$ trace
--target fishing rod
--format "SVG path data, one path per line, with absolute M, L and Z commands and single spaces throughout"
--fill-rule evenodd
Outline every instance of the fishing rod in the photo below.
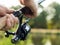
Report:
M 17 11 L 16 11 L 12 14 L 17 17 L 18 17 L 19 21 L 19 25 L 17 30 L 18 31 L 14 32 L 5 31 L 5 37 L 10 37 L 8 36 L 13 35 L 13 39 L 12 37 L 11 41 L 14 45 L 17 41 L 18 43 L 18 40 L 25 40 L 28 34 L 31 30 L 31 28 L 29 24 L 28 23 L 30 20 L 30 18 L 27 18 L 24 23 L 22 22 L 23 18 L 23 11 L 19 10 Z
M 44 2 L 46 0 L 38 0 L 38 4 L 40 4 Z
M 31 28 L 29 24 L 28 23 L 30 20 L 30 18 L 27 18 L 24 23 L 22 22 L 24 14 L 26 13 L 28 14 L 32 14 L 31 10 L 28 9 L 27 7 L 24 8 L 17 11 L 14 11 L 13 14 L 16 18 L 17 16 L 19 20 L 19 25 L 17 31 L 15 32 L 5 31 L 5 37 L 10 37 L 8 36 L 13 35 L 13 38 L 11 40 L 12 43 L 14 44 L 20 40 L 25 40 L 27 36 L 31 30 Z M 42 0 L 39 4 L 40 4 L 44 1 L 46 0 Z M 27 11 L 30 11 L 30 12 L 27 13 Z M 25 9 L 27 8 L 28 10 Z

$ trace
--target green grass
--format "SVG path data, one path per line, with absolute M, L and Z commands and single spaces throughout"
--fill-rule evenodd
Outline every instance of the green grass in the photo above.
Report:
M 49 37 L 49 40 L 53 40 L 51 41 L 53 45 L 56 44 L 56 45 L 60 45 L 59 40 L 60 42 L 60 35 L 59 37 L 60 33 L 57 34 L 57 33 L 53 35 L 49 32 L 50 33 L 44 33 L 46 34 L 40 33 L 38 32 L 37 34 L 35 30 L 35 33 L 30 33 L 32 34 L 28 35 L 27 40 L 23 41 L 19 40 L 16 45 L 41 45 L 39 44 L 43 45 L 44 43 L 43 42 L 46 38 L 46 41 Z M 11 40 L 13 36 L 9 36 L 9 38 L 7 38 L 4 36 L 4 32 L 0 32 L 0 45 L 14 45 L 16 44 L 12 44 L 11 41 Z M 12 31 L 16 31 L 16 27 L 11 29 Z

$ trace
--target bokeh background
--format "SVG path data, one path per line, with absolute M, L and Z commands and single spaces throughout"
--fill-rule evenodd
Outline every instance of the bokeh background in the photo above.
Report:
M 0 45 L 60 45 L 60 0 L 46 0 L 40 4 L 38 2 L 41 1 L 41 0 L 37 1 L 34 2 L 38 3 L 38 16 L 37 17 L 30 20 L 29 23 L 31 27 L 31 31 L 27 37 L 25 41 L 19 41 L 18 43 L 14 44 L 11 43 L 11 40 L 13 36 L 11 36 L 8 38 L 7 38 L 4 36 L 4 32 L 0 31 Z M 20 9 L 22 7 L 17 0 L 0 0 L 1 4 L 9 8 L 16 10 Z M 17 24 L 15 27 L 10 30 L 16 31 L 17 27 Z

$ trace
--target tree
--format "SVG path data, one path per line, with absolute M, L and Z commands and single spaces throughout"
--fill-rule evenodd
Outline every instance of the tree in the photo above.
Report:
M 32 20 L 31 22 L 34 21 L 32 25 L 30 25 L 34 28 L 47 28 L 47 23 L 46 19 L 47 13 L 46 11 L 42 11 L 40 15 L 39 13 L 39 16 Z
M 49 6 L 54 8 L 56 12 L 55 11 L 55 15 L 52 19 L 53 28 L 58 28 L 56 29 L 60 28 L 60 4 L 59 4 L 55 2 L 53 3 Z
M 15 6 L 12 6 L 11 9 L 17 10 L 21 8 L 21 6 L 19 5 Z

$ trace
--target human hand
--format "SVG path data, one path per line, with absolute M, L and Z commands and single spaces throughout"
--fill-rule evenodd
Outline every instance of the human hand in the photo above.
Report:
M 21 4 L 24 5 L 25 7 L 23 7 L 23 8 L 27 13 L 29 13 L 29 14 L 24 14 L 26 16 L 30 18 L 32 18 L 37 16 L 37 9 L 38 9 L 38 7 L 35 2 L 34 2 L 35 0 L 19 0 Z M 32 12 L 32 13 L 29 13 L 29 12 Z M 24 8 L 27 7 L 27 8 Z M 28 8 L 29 8 L 29 9 Z M 30 10 L 30 11 L 29 11 Z
M 10 28 L 14 27 L 14 25 L 18 23 L 18 18 L 16 17 L 12 14 L 6 14 L 7 19 L 6 20 L 6 24 L 5 29 L 12 29 Z
M 14 10 L 9 9 L 6 7 L 0 5 L 0 17 L 7 15 L 5 14 L 10 14 L 14 12 Z

